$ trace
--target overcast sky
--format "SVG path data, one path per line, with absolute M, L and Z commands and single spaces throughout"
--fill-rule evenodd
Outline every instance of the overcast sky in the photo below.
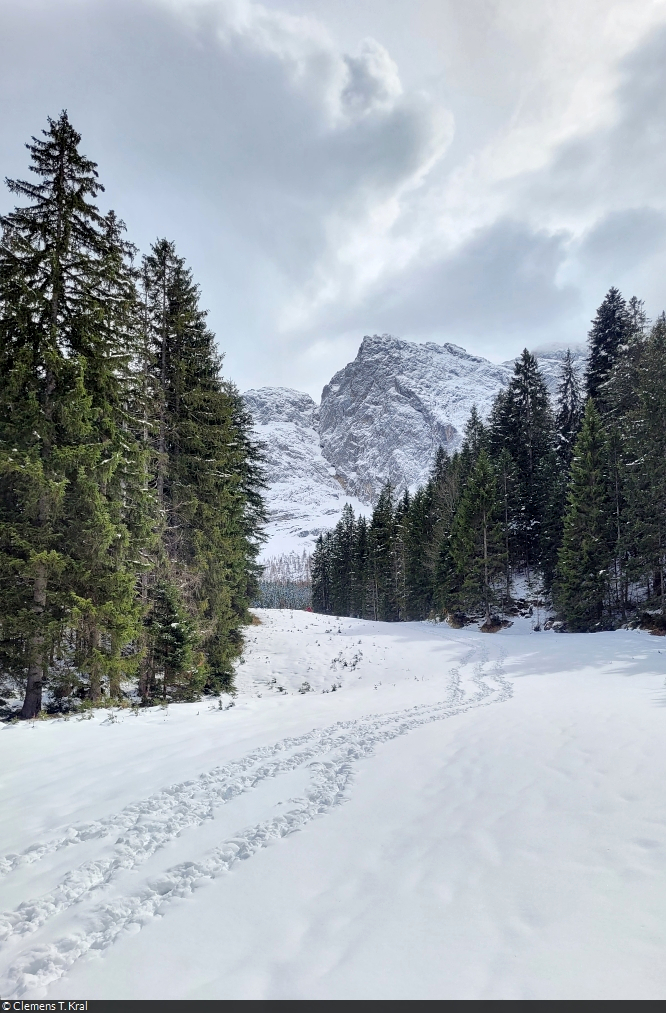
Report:
M 25 142 L 65 107 L 82 136 L 82 151 L 99 163 L 103 208 L 113 207 L 127 223 L 129 236 L 144 252 L 158 236 L 171 237 L 194 271 L 230 376 L 240 387 L 284 385 L 318 394 L 332 374 L 355 356 L 362 335 L 387 332 L 413 341 L 452 341 L 498 362 L 548 342 L 584 342 L 590 318 L 610 285 L 643 298 L 653 318 L 666 304 L 666 0 L 266 0 L 262 5 L 245 0 L 0 0 L 0 175 L 26 176 Z M 12 197 L 3 188 L 0 209 L 9 209 Z

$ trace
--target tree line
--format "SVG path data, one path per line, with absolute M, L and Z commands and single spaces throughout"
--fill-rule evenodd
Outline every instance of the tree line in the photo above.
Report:
M 639 299 L 625 300 L 617 288 L 610 288 L 591 325 L 586 375 L 580 380 L 569 350 L 564 357 L 554 406 L 535 357 L 526 349 L 516 362 L 510 384 L 497 394 L 486 422 L 472 409 L 460 449 L 450 457 L 440 447 L 429 481 L 413 495 L 396 496 L 390 485 L 385 486 L 368 521 L 347 506 L 336 528 L 319 538 L 312 559 L 313 608 L 319 612 L 390 621 L 419 620 L 435 616 L 482 619 L 488 630 L 514 605 L 518 578 L 548 595 L 569 631 L 607 630 L 634 617 L 665 629 L 666 497 L 666 318 L 663 313 L 651 327 Z
M 24 694 L 21 717 L 34 718 L 45 707 L 58 710 L 136 694 L 143 703 L 185 699 L 229 686 L 259 571 L 255 561 L 263 516 L 260 451 L 251 438 L 251 420 L 235 387 L 221 375 L 221 363 L 191 271 L 167 239 L 159 239 L 142 259 L 125 237 L 125 226 L 112 210 L 103 215 L 94 201 L 103 190 L 95 164 L 81 153 L 79 136 L 64 112 L 28 144 L 31 179 L 5 181 L 20 205 L 0 218 L 0 674 L 4 695 Z

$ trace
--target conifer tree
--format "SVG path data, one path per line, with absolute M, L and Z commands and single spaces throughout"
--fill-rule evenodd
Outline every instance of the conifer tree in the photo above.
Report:
M 1 218 L 0 258 L 0 522 L 2 581 L 5 596 L 2 625 L 3 650 L 26 689 L 22 717 L 34 717 L 42 707 L 42 690 L 52 657 L 70 644 L 63 632 L 73 625 L 77 628 L 76 665 L 89 676 L 89 690 L 93 698 L 102 693 L 102 680 L 118 683 L 120 669 L 129 663 L 120 653 L 136 632 L 140 611 L 134 600 L 134 558 L 145 527 L 137 518 L 136 504 L 128 507 L 126 488 L 134 485 L 141 458 L 124 414 L 123 372 L 131 355 L 131 323 L 134 292 L 122 224 L 111 214 L 104 219 L 93 202 L 102 189 L 94 163 L 79 152 L 80 137 L 64 112 L 28 148 L 36 181 L 6 180 L 10 191 L 29 202 Z
M 332 534 L 329 558 L 330 582 L 330 603 L 331 611 L 339 615 L 350 616 L 354 614 L 355 589 L 354 584 L 355 572 L 354 563 L 356 526 L 353 510 L 350 504 L 345 504 L 341 517 Z
M 586 377 L 586 395 L 596 400 L 598 411 L 605 411 L 605 385 L 608 380 L 620 350 L 627 340 L 632 326 L 625 301 L 618 289 L 611 287 L 597 311 L 588 335 L 590 349 Z
M 574 444 L 580 427 L 583 411 L 583 404 L 581 386 L 575 368 L 570 349 L 567 349 L 560 368 L 560 376 L 557 391 L 557 407 L 556 426 L 558 438 L 557 451 L 563 466 L 567 471 L 570 465 Z
M 564 524 L 563 543 L 559 555 L 556 591 L 556 601 L 570 630 L 579 631 L 603 628 L 608 622 L 609 571 L 612 549 L 611 497 L 608 482 L 607 440 L 594 402 L 590 397 L 586 405 L 581 430 L 575 444 Z
M 666 393 L 666 316 L 662 313 L 656 322 L 648 338 L 642 345 L 640 357 L 636 360 L 635 383 L 635 405 L 627 420 L 628 451 L 631 463 L 628 467 L 626 521 L 632 540 L 632 552 L 628 561 L 628 568 L 632 581 L 643 584 L 646 590 L 646 599 L 653 608 L 657 607 L 666 616 Z
M 356 521 L 354 533 L 354 548 L 352 566 L 352 608 L 351 615 L 361 618 L 368 618 L 368 612 L 369 551 L 368 528 L 366 518 L 360 514 Z
M 411 502 L 404 526 L 406 602 L 405 607 L 407 618 L 414 620 L 426 619 L 432 608 L 434 588 L 433 542 L 434 538 L 434 481 L 432 477 L 425 486 L 417 490 Z
M 486 451 L 481 448 L 472 472 L 465 485 L 454 521 L 450 544 L 451 559 L 461 580 L 460 584 L 459 601 L 463 608 L 471 610 L 482 609 L 487 623 L 490 621 L 492 607 L 498 600 L 497 581 L 503 569 L 503 553 L 496 479 Z
M 332 614 L 331 601 L 330 562 L 329 553 L 331 534 L 327 532 L 318 536 L 312 556 L 311 570 L 313 611 L 324 614 Z
M 398 605 L 395 595 L 394 568 L 395 534 L 393 491 L 391 484 L 387 483 L 383 488 L 373 511 L 368 533 L 369 549 L 369 603 L 372 619 L 384 621 L 394 621 L 398 616 Z
M 497 460 L 503 449 L 508 451 L 515 467 L 516 513 L 512 519 L 514 564 L 525 567 L 529 571 L 540 564 L 547 538 L 543 523 L 547 514 L 553 465 L 552 456 L 555 445 L 555 431 L 547 387 L 534 357 L 526 348 L 514 366 L 514 374 L 506 391 L 499 393 L 492 413 L 488 443 L 492 457 Z
M 147 359 L 145 369 L 156 410 L 154 431 L 155 489 L 161 513 L 161 541 L 160 583 L 171 582 L 173 601 L 178 596 L 197 630 L 208 668 L 208 689 L 227 687 L 232 673 L 231 664 L 242 647 L 241 627 L 250 620 L 247 609 L 255 585 L 259 527 L 262 521 L 260 454 L 251 437 L 251 420 L 235 388 L 221 377 L 221 360 L 215 351 L 214 336 L 206 324 L 206 315 L 199 305 L 199 290 L 188 269 L 169 241 L 159 239 L 143 262 Z

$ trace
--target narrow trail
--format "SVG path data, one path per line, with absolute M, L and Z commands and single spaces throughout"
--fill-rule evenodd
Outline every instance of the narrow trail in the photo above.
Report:
M 503 657 L 490 661 L 486 648 L 475 645 L 449 673 L 446 697 L 438 702 L 337 723 L 255 749 L 238 759 L 201 774 L 198 778 L 174 784 L 99 821 L 69 826 L 50 841 L 0 859 L 0 875 L 8 876 L 23 866 L 37 862 L 61 849 L 71 849 L 74 859 L 76 844 L 119 834 L 111 852 L 70 869 L 50 892 L 20 904 L 14 911 L 0 914 L 0 961 L 4 950 L 8 959 L 0 968 L 0 995 L 11 998 L 34 997 L 69 970 L 76 961 L 91 949 L 104 950 L 129 928 L 135 931 L 157 914 L 163 914 L 171 901 L 189 894 L 204 880 L 215 878 L 273 842 L 304 828 L 310 821 L 331 811 L 348 797 L 356 762 L 374 753 L 376 747 L 424 725 L 510 698 L 513 690 L 503 673 Z M 181 862 L 155 878 L 145 880 L 134 893 L 109 900 L 83 914 L 76 929 L 54 943 L 45 941 L 21 950 L 20 939 L 35 934 L 64 911 L 111 884 L 122 871 L 135 869 L 187 829 L 212 819 L 217 808 L 268 780 L 301 768 L 309 769 L 310 782 L 302 798 L 284 798 L 291 808 L 252 825 L 192 861 Z

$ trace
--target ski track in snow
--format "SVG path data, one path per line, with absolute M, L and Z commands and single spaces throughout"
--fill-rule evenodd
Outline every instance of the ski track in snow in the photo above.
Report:
M 121 831 L 111 857 L 90 861 L 68 872 L 53 890 L 39 898 L 22 902 L 14 911 L 0 914 L 0 945 L 39 930 L 47 921 L 113 880 L 121 871 L 135 868 L 187 829 L 213 818 L 214 809 L 266 780 L 307 765 L 312 773 L 311 784 L 302 799 L 284 799 L 296 804 L 291 810 L 240 831 L 197 861 L 182 862 L 146 883 L 133 895 L 119 897 L 94 909 L 81 930 L 53 943 L 38 945 L 15 955 L 0 979 L 0 995 L 11 998 L 31 996 L 59 978 L 87 951 L 107 949 L 126 929 L 137 930 L 172 900 L 189 895 L 205 879 L 213 879 L 277 840 L 295 832 L 344 801 L 353 776 L 353 763 L 374 753 L 375 747 L 421 726 L 512 697 L 512 686 L 503 675 L 503 657 L 489 664 L 488 651 L 473 648 L 450 670 L 448 696 L 443 700 L 398 711 L 339 722 L 253 750 L 241 758 L 201 774 L 198 778 L 176 784 L 99 821 L 71 826 L 49 842 L 0 859 L 0 875 L 7 875 L 24 864 L 36 862 L 55 851 Z M 460 673 L 480 654 L 467 680 Z M 469 681 L 474 689 L 469 693 L 462 683 Z

